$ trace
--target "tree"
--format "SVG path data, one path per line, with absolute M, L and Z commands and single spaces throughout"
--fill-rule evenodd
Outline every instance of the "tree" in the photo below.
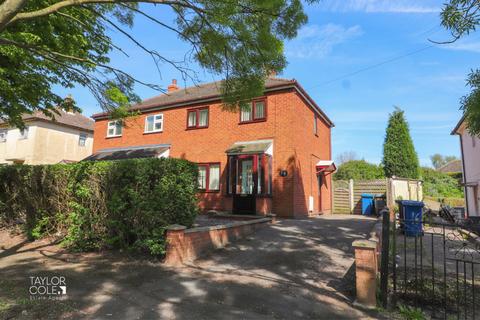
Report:
M 336 180 L 347 180 L 351 179 L 358 180 L 371 180 L 385 178 L 383 170 L 380 166 L 370 163 L 369 163 L 364 160 L 353 160 L 344 163 L 339 166 L 336 172 L 333 177 Z
M 395 177 L 405 178 L 418 179 L 419 175 L 419 162 L 417 154 L 414 147 L 412 139 L 409 132 L 409 127 L 404 116 L 404 111 L 396 107 L 394 111 L 390 116 L 386 131 L 386 135 L 383 147 L 383 158 L 382 162 L 384 167 L 385 176 L 390 177 L 397 176 Z
M 225 78 L 221 88 L 225 108 L 237 108 L 245 101 L 262 94 L 265 77 L 273 71 L 279 72 L 287 65 L 283 50 L 283 42 L 296 36 L 298 30 L 307 20 L 300 0 L 255 0 L 233 1 L 199 0 L 4 0 L 0 5 L 0 118 L 13 125 L 22 126 L 21 114 L 40 110 L 51 117 L 57 106 L 67 105 L 71 108 L 77 108 L 71 100 L 66 101 L 56 94 L 51 87 L 59 85 L 70 89 L 77 84 L 89 89 L 104 110 L 115 111 L 114 116 L 125 115 L 128 105 L 139 100 L 133 91 L 136 83 L 161 91 L 165 90 L 158 85 L 146 83 L 111 65 L 108 54 L 114 49 L 126 55 L 125 50 L 114 43 L 107 33 L 109 29 L 124 35 L 131 43 L 150 55 L 159 72 L 164 65 L 170 65 L 177 69 L 183 79 L 198 83 L 198 75 L 188 67 L 189 62 L 196 62 L 204 69 Z M 134 16 L 140 16 L 153 22 L 158 27 L 157 34 L 167 31 L 175 33 L 179 38 L 189 44 L 190 50 L 181 61 L 165 56 L 141 43 L 127 29 L 133 25 Z M 153 10 L 171 10 L 176 18 L 173 24 L 161 21 L 153 14 L 144 10 L 145 6 L 140 7 L 139 3 L 148 3 Z
M 352 151 L 347 151 L 337 155 L 336 160 L 337 164 L 339 165 L 350 161 L 357 160 L 358 160 L 358 156 L 357 156 L 356 152 Z
M 450 162 L 459 159 L 455 156 L 444 156 L 438 153 L 431 156 L 430 157 L 432 164 L 435 169 L 438 169 L 443 166 Z
M 444 6 L 441 13 L 442 25 L 451 32 L 452 39 L 444 43 L 452 43 L 476 30 L 480 25 L 480 1 L 476 0 L 449 0 Z M 480 69 L 476 69 L 471 71 L 467 79 L 467 84 L 471 89 L 471 93 L 462 97 L 460 104 L 465 116 L 465 120 L 470 133 L 476 135 L 480 135 Z

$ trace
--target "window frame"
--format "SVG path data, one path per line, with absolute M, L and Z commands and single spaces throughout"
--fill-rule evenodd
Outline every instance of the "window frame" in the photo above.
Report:
M 83 147 L 87 146 L 86 145 L 86 143 L 88 136 L 86 133 L 80 133 L 79 135 L 78 146 Z M 79 141 L 84 141 L 83 142 L 83 145 L 79 143 L 81 142 Z M 82 140 L 82 137 L 84 137 L 84 139 Z
M 20 133 L 18 141 L 19 140 L 27 140 L 29 135 L 29 127 L 27 126 L 23 129 L 19 129 L 19 133 Z
M 255 186 L 256 192 L 253 194 L 258 198 L 269 198 L 273 197 L 273 183 L 272 170 L 273 166 L 272 163 L 273 159 L 272 155 L 261 153 L 263 154 L 243 155 L 228 155 L 226 178 L 227 186 L 225 196 L 235 196 L 237 193 L 237 184 L 238 160 L 247 157 L 253 156 L 254 160 L 254 179 L 256 184 Z M 260 188 L 260 193 L 258 192 Z
M 159 113 L 159 114 L 146 115 L 145 118 L 144 134 L 148 134 L 155 133 L 163 132 L 164 124 L 164 117 L 163 113 Z M 149 117 L 153 117 L 153 130 L 151 131 L 147 131 L 148 119 Z M 158 122 L 161 123 L 161 129 L 155 129 L 155 124 L 158 123 L 156 118 L 157 116 L 161 116 L 161 120 Z
M 186 129 L 189 130 L 200 129 L 204 129 L 209 127 L 210 117 L 209 106 L 201 106 L 203 107 L 199 107 L 191 108 L 187 109 L 186 125 Z M 207 110 L 207 124 L 203 126 L 200 126 L 200 111 L 202 110 Z M 196 118 L 195 125 L 190 127 L 189 122 L 189 116 L 191 112 L 196 112 Z
M 246 120 L 242 121 L 242 110 L 240 110 L 239 115 L 239 123 L 242 124 L 255 123 L 259 122 L 263 122 L 267 120 L 267 109 L 268 111 L 267 104 L 267 98 L 265 97 L 260 97 L 262 98 L 258 98 L 252 99 L 252 100 L 250 104 L 251 108 L 251 120 Z M 264 106 L 264 116 L 260 118 L 256 118 L 255 115 L 255 107 L 257 102 L 263 102 Z
M 4 133 L 4 138 L 0 138 L 0 143 L 6 143 L 8 135 L 8 129 L 0 129 L 0 133 Z
M 111 138 L 120 137 L 123 135 L 123 121 L 119 120 L 112 120 L 107 122 L 107 138 Z M 110 125 L 112 122 L 114 125 L 118 122 L 120 122 L 122 127 L 121 134 L 116 134 L 116 126 L 114 126 L 115 130 L 115 134 L 111 135 L 109 135 Z
M 197 163 L 198 168 L 199 167 L 204 167 L 206 168 L 206 172 L 205 177 L 206 175 L 205 189 L 198 187 L 199 192 L 206 193 L 219 193 L 221 190 L 221 163 L 219 162 L 205 162 L 203 163 Z M 218 189 L 211 189 L 209 188 L 210 176 L 210 166 L 212 166 L 213 165 L 218 165 L 219 171 L 219 178 Z

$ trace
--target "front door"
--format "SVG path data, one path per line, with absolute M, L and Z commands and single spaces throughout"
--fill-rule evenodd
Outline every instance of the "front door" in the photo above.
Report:
M 256 174 L 256 158 L 253 156 L 243 156 L 238 158 L 237 163 L 236 192 L 233 198 L 233 205 L 234 213 L 239 214 L 255 214 L 256 208 L 255 204 L 256 202 Z

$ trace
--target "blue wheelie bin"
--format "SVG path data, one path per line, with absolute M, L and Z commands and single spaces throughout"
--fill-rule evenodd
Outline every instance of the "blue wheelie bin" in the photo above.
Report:
M 419 236 L 423 234 L 422 210 L 424 206 L 424 203 L 419 201 L 403 200 L 401 201 L 397 201 L 399 204 L 400 213 L 400 217 L 403 221 L 402 225 L 403 229 L 406 236 Z
M 363 194 L 361 195 L 362 205 L 362 215 L 371 215 L 373 214 L 374 206 L 374 195 L 370 194 Z

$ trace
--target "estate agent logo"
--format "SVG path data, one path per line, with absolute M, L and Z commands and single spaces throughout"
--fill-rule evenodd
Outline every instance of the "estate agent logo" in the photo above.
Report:
M 41 299 L 50 300 L 59 300 L 66 297 L 66 278 L 63 276 L 30 276 L 29 288 L 30 300 L 43 300 Z

